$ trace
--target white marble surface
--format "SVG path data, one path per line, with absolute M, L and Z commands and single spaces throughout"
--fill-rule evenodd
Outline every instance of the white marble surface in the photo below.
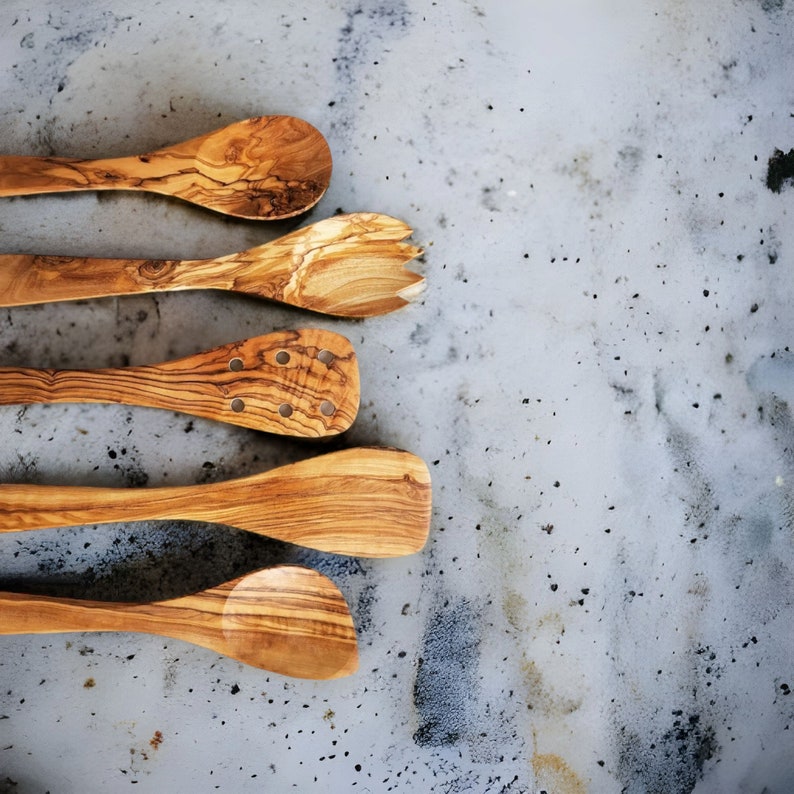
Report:
M 312 3 L 196 0 L 189 2 L 6 0 L 0 8 L 0 154 L 120 155 L 146 151 L 256 114 L 285 113 L 308 119 L 326 135 L 336 160 L 332 187 L 304 223 L 344 211 L 369 210 L 400 216 L 413 226 L 429 285 L 419 301 L 398 314 L 361 323 L 335 320 L 214 293 L 98 300 L 0 311 L 0 365 L 71 367 L 157 361 L 277 328 L 317 325 L 347 334 L 359 352 L 364 390 L 360 417 L 342 444 L 375 443 L 409 448 L 430 463 L 436 492 L 431 540 L 423 554 L 397 561 L 361 561 L 307 554 L 223 528 L 180 524 L 91 527 L 10 535 L 0 538 L 0 587 L 107 598 L 152 598 L 187 592 L 284 558 L 314 564 L 334 578 L 351 603 L 361 643 L 361 671 L 337 682 L 304 682 L 270 675 L 177 641 L 123 634 L 1 638 L 0 643 L 0 792 L 208 791 L 441 792 L 791 792 L 794 788 L 794 632 L 794 467 L 791 178 L 774 191 L 766 185 L 769 158 L 794 148 L 794 7 L 789 0 L 511 2 L 347 1 Z M 0 408 L 0 479 L 7 481 L 145 486 L 218 480 L 315 453 L 313 447 L 197 420 L 159 411 L 108 406 Z M 241 250 L 291 227 L 230 221 L 177 202 L 141 195 L 85 194 L 0 200 L 0 248 L 6 252 L 193 258 Z

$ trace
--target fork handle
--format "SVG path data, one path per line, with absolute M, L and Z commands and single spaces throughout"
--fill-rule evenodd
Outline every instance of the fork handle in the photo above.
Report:
M 68 300 L 79 300 L 190 288 L 196 280 L 201 262 L 153 259 L 144 260 L 15 254 L 0 255 L 0 305 L 8 307 Z

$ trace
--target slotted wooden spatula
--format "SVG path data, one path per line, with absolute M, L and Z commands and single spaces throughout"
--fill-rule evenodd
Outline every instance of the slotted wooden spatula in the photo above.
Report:
M 160 364 L 89 370 L 70 370 L 0 367 L 0 405 L 67 402 L 114 403 L 167 409 L 277 434 L 304 437 L 332 436 L 346 430 L 354 420 L 359 406 L 360 388 L 357 361 L 350 342 L 341 335 L 320 328 L 274 332 Z
M 336 585 L 319 572 L 301 566 L 283 565 L 262 570 L 195 594 L 157 602 L 143 603 L 108 602 L 0 592 L 0 635 L 103 631 L 148 633 L 190 642 L 250 665 L 288 676 L 311 679 L 330 679 L 349 675 L 357 669 L 358 661 L 355 628 L 346 602 Z
M 335 216 L 302 228 L 272 242 L 242 252 L 205 260 L 135 260 L 12 254 L 0 255 L 0 307 L 141 293 L 197 289 L 220 289 L 266 298 L 324 314 L 360 318 L 384 314 L 403 306 L 422 289 L 424 278 L 403 266 L 422 251 L 402 241 L 413 231 L 404 222 L 375 212 Z
M 58 157 L 0 156 L 0 197 L 71 191 L 122 190 L 146 191 L 172 196 L 228 215 L 255 220 L 273 220 L 292 217 L 309 209 L 322 197 L 330 182 L 332 159 L 328 144 L 318 130 L 303 120 L 289 116 L 261 116 L 242 121 L 192 139 L 144 154 L 94 160 Z
M 410 452 L 386 448 L 353 448 L 322 455 L 251 476 L 207 484 L 146 488 L 117 488 L 0 483 L 0 533 L 77 525 L 149 520 L 191 520 L 223 524 L 321 551 L 365 557 L 393 557 L 411 554 L 422 549 L 428 535 L 431 511 L 431 483 L 427 465 Z

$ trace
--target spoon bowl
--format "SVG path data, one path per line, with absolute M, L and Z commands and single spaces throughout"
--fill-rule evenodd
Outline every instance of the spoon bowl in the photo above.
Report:
M 198 645 L 252 666 L 288 676 L 311 679 L 328 679 L 346 676 L 354 672 L 358 664 L 356 636 L 353 621 L 344 597 L 333 582 L 318 572 L 302 566 L 282 565 L 258 571 L 192 595 L 148 603 L 108 602 L 0 592 L 0 635 L 102 631 L 139 632 L 163 636 Z
M 250 118 L 192 139 L 144 154 L 94 160 L 57 157 L 0 156 L 0 197 L 72 191 L 129 190 L 146 191 L 174 197 L 231 216 L 255 220 L 275 220 L 289 218 L 305 212 L 319 201 L 329 186 L 332 165 L 330 149 L 322 134 L 308 122 L 291 116 L 274 115 Z

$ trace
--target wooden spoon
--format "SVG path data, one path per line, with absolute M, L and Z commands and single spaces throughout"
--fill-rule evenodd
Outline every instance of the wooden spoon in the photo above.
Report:
M 151 603 L 108 602 L 0 592 L 0 635 L 100 631 L 142 632 L 187 641 L 256 667 L 299 678 L 324 679 L 342 677 L 355 672 L 358 662 L 355 628 L 344 597 L 328 578 L 316 571 L 299 566 L 283 565 L 262 570 L 192 595 Z
M 0 156 L 0 197 L 69 191 L 126 190 L 147 191 L 176 197 L 228 215 L 254 220 L 274 220 L 292 217 L 307 210 L 318 202 L 328 187 L 332 168 L 331 154 L 327 143 L 318 130 L 303 120 L 289 116 L 262 116 L 238 122 L 216 131 L 146 154 L 95 160 L 54 157 Z
M 0 255 L 0 306 L 16 306 L 25 304 L 177 290 L 213 288 L 238 292 L 278 301 L 325 314 L 359 318 L 384 314 L 404 306 L 421 288 L 424 278 L 403 266 L 422 251 L 402 241 L 412 233 L 411 228 L 399 220 L 377 213 L 357 213 L 329 218 L 247 251 L 205 260 L 132 260 L 30 255 Z
M 327 454 L 241 478 L 207 484 L 145 488 L 118 488 L 0 483 L 0 532 L 5 532 L 124 521 L 167 520 L 192 520 L 223 524 L 325 552 L 371 557 L 394 557 L 418 552 L 427 540 L 431 509 L 431 481 L 425 462 L 408 452 L 386 448 L 354 448 Z
M 194 355 L 160 364 L 89 370 L 70 370 L 0 367 L 0 405 L 67 402 L 116 403 L 162 408 L 282 435 L 316 437 L 335 435 L 347 429 L 353 422 L 358 411 L 360 386 L 356 356 L 349 341 L 338 334 L 319 328 L 293 331 L 280 331 L 222 346 Z

